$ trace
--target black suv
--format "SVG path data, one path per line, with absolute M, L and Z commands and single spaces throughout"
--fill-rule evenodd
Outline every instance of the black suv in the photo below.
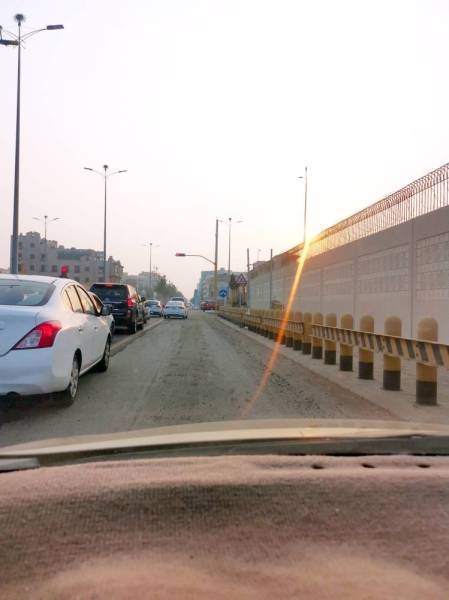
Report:
M 131 285 L 105 282 L 107 283 L 94 283 L 89 290 L 100 298 L 104 305 L 109 307 L 113 316 L 116 327 L 127 327 L 129 333 L 136 333 L 137 329 L 142 329 L 147 320 L 144 304 L 145 298 L 139 296 L 135 288 Z

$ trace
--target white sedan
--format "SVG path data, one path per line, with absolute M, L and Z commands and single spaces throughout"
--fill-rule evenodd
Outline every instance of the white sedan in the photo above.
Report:
M 172 318 L 178 318 L 187 319 L 187 310 L 185 306 L 184 302 L 171 300 L 165 305 L 163 314 L 165 319 Z
M 29 395 L 59 392 L 57 401 L 66 406 L 72 404 L 78 391 L 79 377 L 95 366 L 101 371 L 106 371 L 109 364 L 111 340 L 111 333 L 108 319 L 109 309 L 104 307 L 100 313 L 96 308 L 88 292 L 77 282 L 69 279 L 40 276 L 12 275 L 0 275 L 0 404 L 2 395 Z

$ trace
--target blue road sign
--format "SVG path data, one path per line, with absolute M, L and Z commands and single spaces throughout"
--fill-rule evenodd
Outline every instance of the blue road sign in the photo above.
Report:
M 221 288 L 218 293 L 220 298 L 226 298 L 227 296 L 227 288 Z

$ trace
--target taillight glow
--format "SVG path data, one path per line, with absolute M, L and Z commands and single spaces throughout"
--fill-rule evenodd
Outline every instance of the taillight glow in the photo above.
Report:
M 49 321 L 40 324 L 33 329 L 12 348 L 16 350 L 27 349 L 45 348 L 52 347 L 57 334 L 62 328 L 60 321 Z
M 135 306 L 135 300 L 131 298 L 128 298 L 127 301 L 127 306 L 130 307 L 130 308 Z

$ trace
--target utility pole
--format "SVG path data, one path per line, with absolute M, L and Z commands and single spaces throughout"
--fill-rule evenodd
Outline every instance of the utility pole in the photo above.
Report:
M 218 276 L 217 272 L 218 258 L 218 237 L 219 219 L 216 219 L 215 240 L 215 250 L 214 273 L 214 297 L 216 305 L 216 310 L 218 310 Z
M 247 248 L 247 311 L 250 311 L 251 304 L 250 303 L 250 259 L 249 248 Z

